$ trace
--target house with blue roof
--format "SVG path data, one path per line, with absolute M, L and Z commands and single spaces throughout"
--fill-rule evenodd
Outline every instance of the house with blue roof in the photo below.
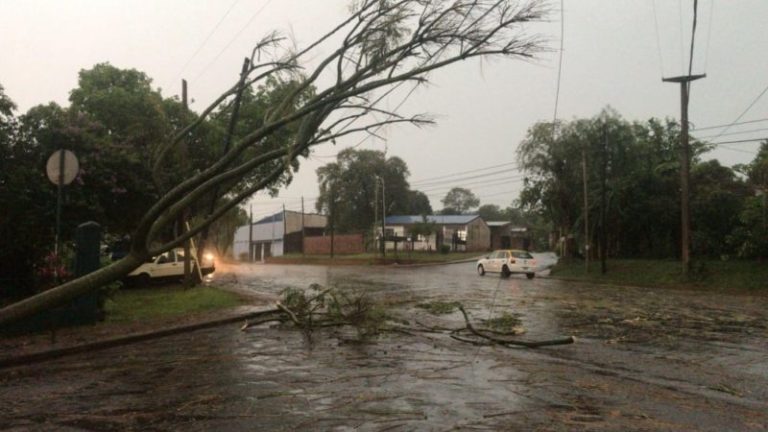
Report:
M 439 251 L 443 245 L 449 247 L 451 251 L 482 252 L 490 250 L 490 229 L 484 220 L 478 215 L 397 215 L 387 216 L 385 220 L 385 229 L 386 249 L 391 250 L 397 247 L 407 250 Z M 430 233 L 424 234 L 425 225 Z

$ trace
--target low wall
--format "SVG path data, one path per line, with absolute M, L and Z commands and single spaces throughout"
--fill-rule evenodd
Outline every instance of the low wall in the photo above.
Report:
M 344 235 L 334 235 L 334 254 L 355 254 L 365 252 L 364 242 L 362 234 L 348 234 Z M 316 255 L 323 254 L 330 254 L 331 246 L 331 236 L 319 236 L 315 237 L 305 237 L 304 252 L 307 254 L 312 254 Z

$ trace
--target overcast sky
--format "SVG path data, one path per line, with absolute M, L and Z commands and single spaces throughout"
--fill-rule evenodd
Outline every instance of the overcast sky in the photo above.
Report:
M 180 78 L 189 80 L 193 109 L 200 110 L 236 80 L 242 59 L 260 37 L 274 29 L 293 35 L 300 47 L 346 16 L 349 0 L 0 0 L 0 83 L 22 112 L 33 106 L 53 101 L 67 106 L 69 92 L 76 86 L 78 71 L 105 61 L 122 68 L 135 68 L 148 74 L 167 97 L 180 93 Z M 436 211 L 446 191 L 462 182 L 419 186 L 423 180 L 515 161 L 516 148 L 533 122 L 553 119 L 561 22 L 560 3 L 554 0 L 549 22 L 532 26 L 530 32 L 545 36 L 552 51 L 531 62 L 504 60 L 466 62 L 432 75 L 432 85 L 417 90 L 401 109 L 407 113 L 431 112 L 440 124 L 423 130 L 401 125 L 384 130 L 387 153 L 403 158 L 410 167 L 412 188 L 426 190 Z M 609 105 L 629 120 L 643 120 L 653 117 L 679 117 L 679 86 L 661 82 L 661 76 L 683 75 L 690 41 L 692 0 L 564 0 L 564 53 L 558 118 L 592 117 Z M 765 29 L 768 0 L 700 0 L 694 71 L 708 77 L 693 84 L 689 119 L 698 128 L 731 123 L 768 87 L 768 33 Z M 276 200 L 258 196 L 253 200 L 255 217 L 285 206 L 297 210 L 303 195 L 310 210 L 318 193 L 315 169 L 331 160 L 340 148 L 357 144 L 360 137 L 318 147 L 289 187 Z M 463 181 L 485 203 L 508 206 L 516 197 L 522 183 L 512 179 L 516 172 Z M 728 165 L 752 160 L 758 143 L 733 143 L 705 155 Z M 715 141 L 726 141 L 768 136 L 768 121 L 732 127 Z M 764 96 L 742 117 L 741 121 L 768 119 L 768 95 Z M 384 141 L 368 139 L 357 148 L 385 149 Z M 716 135 L 723 129 L 708 129 L 697 132 L 700 137 Z

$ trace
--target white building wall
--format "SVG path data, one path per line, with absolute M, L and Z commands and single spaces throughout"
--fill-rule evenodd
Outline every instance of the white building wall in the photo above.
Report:
M 252 238 L 253 242 L 272 242 L 270 253 L 273 256 L 283 256 L 283 234 L 284 228 L 283 221 L 275 221 L 253 225 Z M 249 255 L 249 238 L 250 234 L 248 224 L 237 229 L 234 236 L 233 249 L 234 258 L 239 259 L 244 253 L 247 258 Z
M 247 224 L 237 229 L 234 236 L 233 247 L 233 258 L 239 260 L 244 253 L 247 258 L 249 252 L 248 250 L 249 234 L 249 230 Z

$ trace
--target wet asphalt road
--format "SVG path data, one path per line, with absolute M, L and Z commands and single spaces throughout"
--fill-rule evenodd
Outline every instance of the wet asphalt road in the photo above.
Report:
M 469 346 L 440 333 L 386 334 L 361 344 L 353 330 L 317 331 L 310 342 L 296 330 L 262 327 L 240 332 L 236 326 L 225 326 L 23 367 L 0 370 L 0 430 L 192 430 L 240 431 L 263 430 L 364 430 L 369 431 L 454 430 L 610 430 L 706 430 L 768 430 L 768 297 L 731 296 L 698 292 L 585 285 L 542 278 L 476 276 L 472 263 L 420 268 L 253 265 L 230 266 L 217 275 L 218 281 L 241 289 L 278 294 L 285 287 L 305 287 L 311 283 L 362 291 L 385 303 L 413 326 L 461 327 L 464 323 L 459 313 L 435 317 L 414 305 L 431 301 L 461 301 L 475 320 L 509 313 L 519 318 L 530 340 L 575 334 L 576 344 L 536 349 Z

